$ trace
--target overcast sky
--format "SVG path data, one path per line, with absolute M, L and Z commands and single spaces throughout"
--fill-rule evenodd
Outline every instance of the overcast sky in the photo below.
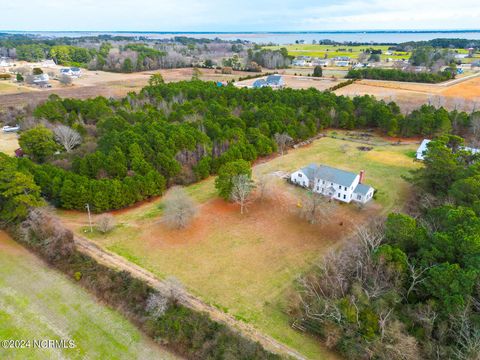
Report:
M 325 30 L 428 29 L 480 29 L 480 0 L 471 0 L 452 1 L 446 0 L 348 0 L 344 1 L 326 0 L 204 0 L 198 1 L 186 0 L 24 0 L 2 0 L 0 26 L 0 30 L 43 30 L 156 31 L 280 31 Z

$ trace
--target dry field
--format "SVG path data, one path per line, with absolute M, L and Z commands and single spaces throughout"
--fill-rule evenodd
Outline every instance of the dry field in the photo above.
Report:
M 401 82 L 370 80 L 362 80 L 350 85 L 334 91 L 338 95 L 352 96 L 368 94 L 387 101 L 394 101 L 398 103 L 404 111 L 409 111 L 426 103 L 430 103 L 437 106 L 444 106 L 450 109 L 455 108 L 470 111 L 474 108 L 478 109 L 480 101 L 480 76 L 475 76 L 441 84 L 425 84 Z
M 162 278 L 173 276 L 179 279 L 190 291 L 206 301 L 252 325 L 311 358 L 319 359 L 332 357 L 317 341 L 291 330 L 285 310 L 287 294 L 297 276 L 310 267 L 315 260 L 342 243 L 359 225 L 394 208 L 400 208 L 409 194 L 409 185 L 399 177 L 417 166 L 409 155 L 418 145 L 413 143 L 397 146 L 382 140 L 369 152 L 357 150 L 360 143 L 325 137 L 308 146 L 290 151 L 287 155 L 259 163 L 253 168 L 255 178 L 269 174 L 274 184 L 270 200 L 253 202 L 245 216 L 240 215 L 238 207 L 216 198 L 213 178 L 185 188 L 199 204 L 198 215 L 191 225 L 183 230 L 170 229 L 162 220 L 162 199 L 154 199 L 131 208 L 114 212 L 118 227 L 107 236 L 87 232 L 87 217 L 84 213 L 58 211 L 64 222 L 75 231 L 90 238 L 99 245 L 122 256 Z M 314 225 L 298 218 L 297 211 L 300 196 L 304 190 L 288 184 L 279 178 L 279 174 L 290 172 L 312 162 L 323 163 L 355 171 L 366 169 L 367 182 L 379 190 L 375 201 L 361 209 L 354 205 L 338 205 L 327 221 Z M 343 138 L 345 133 L 336 133 Z
M 133 325 L 116 312 L 96 302 L 91 295 L 58 272 L 51 269 L 40 260 L 15 242 L 4 232 L 0 231 L 0 340 L 11 339 L 50 339 L 55 340 L 70 339 L 75 342 L 76 347 L 72 349 L 0 349 L 0 358 L 13 360 L 20 359 L 139 359 L 156 359 L 169 360 L 178 359 L 152 342 Z
M 0 132 L 0 152 L 2 152 L 8 155 L 13 156 L 16 149 L 19 148 L 18 139 L 18 137 L 16 133 L 6 133 Z
M 180 69 L 169 69 L 157 71 L 152 71 L 128 74 L 83 70 L 83 75 L 81 78 L 74 80 L 73 85 L 65 86 L 60 85 L 57 81 L 51 81 L 53 88 L 49 89 L 40 89 L 23 86 L 19 87 L 4 83 L 10 88 L 16 89 L 15 91 L 3 93 L 0 86 L 0 108 L 11 106 L 23 106 L 27 104 L 35 105 L 47 99 L 50 94 L 57 94 L 62 97 L 69 97 L 83 99 L 99 96 L 110 97 L 121 97 L 133 91 L 139 91 L 147 84 L 151 75 L 157 72 L 161 73 L 166 82 L 172 82 L 186 80 L 191 80 L 193 68 L 182 68 Z M 212 69 L 201 69 L 201 74 L 200 79 L 207 81 L 225 81 L 237 79 L 242 76 L 251 75 L 251 73 L 236 71 L 232 75 L 218 74 Z M 48 68 L 44 70 L 48 73 Z

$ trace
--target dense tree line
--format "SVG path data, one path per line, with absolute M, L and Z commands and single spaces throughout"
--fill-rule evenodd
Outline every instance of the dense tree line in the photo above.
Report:
M 238 160 L 251 162 L 261 156 L 267 156 L 277 150 L 279 134 L 283 134 L 297 142 L 313 137 L 325 128 L 333 127 L 346 129 L 363 128 L 379 128 L 386 134 L 407 136 L 444 134 L 452 130 L 461 131 L 469 127 L 471 115 L 426 105 L 404 116 L 396 104 L 376 100 L 370 96 L 350 98 L 312 89 L 305 90 L 239 89 L 233 86 L 219 87 L 214 83 L 196 81 L 165 84 L 156 78 L 138 94 L 132 94 L 120 100 L 100 98 L 84 100 L 64 99 L 54 96 L 34 110 L 35 117 L 45 125 L 36 126 L 21 133 L 20 142 L 24 151 L 35 164 L 29 162 L 29 167 L 45 196 L 56 205 L 71 209 L 82 209 L 87 201 L 92 204 L 95 212 L 124 207 L 151 196 L 161 194 L 166 186 L 191 183 L 217 173 L 221 165 Z M 59 129 L 64 136 L 75 136 L 74 142 L 58 136 Z
M 314 270 L 300 281 L 298 301 L 292 306 L 296 327 L 327 339 L 328 344 L 350 359 L 374 358 L 383 359 L 477 359 L 480 352 L 480 171 L 479 156 L 463 150 L 463 139 L 449 135 L 430 142 L 425 158 L 425 166 L 413 174 L 412 181 L 419 186 L 418 197 L 410 215 L 395 213 L 389 215 L 384 225 L 359 231 L 356 240 L 339 252 L 330 255 Z
M 346 77 L 350 79 L 370 79 L 381 80 L 400 81 L 409 82 L 432 83 L 437 83 L 453 79 L 455 76 L 455 72 L 448 69 L 444 71 L 435 73 L 427 72 L 411 72 L 398 69 L 367 68 L 366 68 L 361 69 L 353 69 L 349 70 Z
M 285 68 L 289 67 L 294 57 L 288 54 L 288 50 L 286 48 L 282 48 L 278 50 L 264 49 L 248 49 L 248 61 L 253 62 L 261 66 L 265 67 L 269 69 L 274 69 Z
M 437 38 L 432 40 L 422 41 L 415 41 L 405 42 L 398 45 L 399 50 L 403 50 L 408 47 L 413 48 L 424 47 L 447 48 L 470 48 L 468 47 L 476 48 L 480 48 L 480 40 L 467 39 L 459 38 Z

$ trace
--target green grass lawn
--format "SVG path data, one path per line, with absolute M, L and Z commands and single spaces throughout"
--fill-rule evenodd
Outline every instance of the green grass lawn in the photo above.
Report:
M 0 348 L 0 359 L 115 359 L 175 359 L 176 357 L 162 350 L 142 334 L 137 328 L 116 312 L 96 302 L 91 295 L 58 272 L 47 267 L 44 263 L 12 240 L 4 233 L 0 231 L 0 340 L 11 339 L 50 339 L 55 340 L 70 339 L 75 342 L 76 347 L 72 349 L 20 349 L 16 350 Z
M 401 207 L 409 193 L 409 184 L 401 177 L 420 165 L 414 162 L 411 155 L 418 145 L 414 144 L 396 146 L 380 138 L 369 139 L 374 143 L 372 151 L 361 151 L 357 148 L 364 144 L 339 139 L 348 136 L 344 131 L 330 133 L 338 138 L 328 137 L 314 141 L 311 145 L 291 151 L 285 155 L 257 165 L 253 169 L 254 177 L 281 171 L 291 172 L 312 163 L 326 164 L 355 172 L 366 170 L 366 183 L 378 189 L 375 201 L 361 211 L 354 205 L 338 205 L 338 213 L 333 214 L 328 223 L 321 225 L 311 225 L 299 219 L 295 212 L 295 203 L 286 206 L 274 201 L 263 204 L 254 204 L 246 215 L 241 216 L 234 205 L 229 205 L 216 198 L 214 176 L 185 189 L 200 205 L 198 217 L 191 226 L 183 230 L 173 230 L 161 224 L 161 199 L 116 214 L 117 222 L 121 224 L 109 235 L 83 233 L 105 248 L 126 258 L 162 278 L 173 276 L 179 279 L 187 289 L 209 303 L 252 325 L 313 359 L 326 359 L 335 358 L 319 342 L 292 329 L 286 311 L 287 295 L 296 277 L 306 271 L 315 261 L 337 245 L 360 224 L 373 217 Z M 302 194 L 303 190 L 276 179 L 277 191 L 295 196 Z M 86 222 L 80 224 L 77 219 L 77 231 L 83 232 Z M 67 220 L 72 219 L 71 213 L 61 213 Z M 344 221 L 350 225 L 339 226 Z

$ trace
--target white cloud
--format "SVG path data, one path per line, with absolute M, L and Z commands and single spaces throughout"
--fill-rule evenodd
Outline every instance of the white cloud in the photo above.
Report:
M 187 0 L 102 0 L 25 0 L 21 2 L 6 0 L 7 4 L 2 4 L 2 18 L 0 28 L 7 30 L 120 30 L 155 31 L 220 31 L 291 30 L 404 29 L 434 29 L 477 28 L 480 15 L 480 6 L 478 0 L 463 0 L 457 4 L 453 2 L 442 2 L 438 0 L 405 0 L 399 1 L 361 0 L 349 0 L 341 2 L 330 0 L 294 0 L 245 0 L 241 1 L 225 0 L 205 0 L 201 1 Z

